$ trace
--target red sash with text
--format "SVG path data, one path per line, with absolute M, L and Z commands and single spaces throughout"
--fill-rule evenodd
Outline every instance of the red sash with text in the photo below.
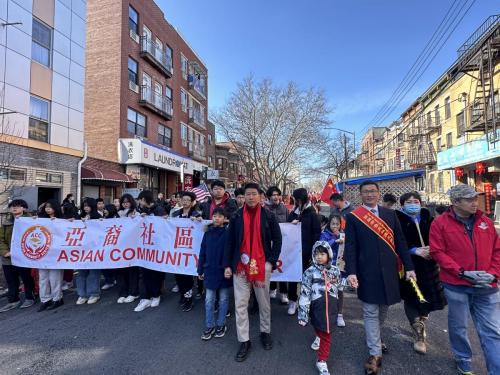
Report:
M 398 272 L 401 278 L 404 274 L 402 262 L 395 249 L 394 234 L 393 230 L 388 226 L 386 222 L 374 214 L 364 207 L 361 206 L 352 211 L 353 215 L 373 232 L 382 240 L 386 243 L 396 257 L 397 261 Z

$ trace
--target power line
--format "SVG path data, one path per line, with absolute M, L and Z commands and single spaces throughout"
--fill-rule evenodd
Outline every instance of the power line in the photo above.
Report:
M 458 25 L 475 2 L 477 0 L 473 0 L 461 17 L 460 15 L 467 4 L 469 0 L 465 1 L 460 8 L 456 8 L 457 0 L 455 0 L 431 38 L 410 69 L 384 106 L 378 111 L 376 115 L 362 131 L 366 131 L 371 124 L 375 125 L 379 122 L 383 121 L 395 110 L 397 106 L 404 98 L 411 89 L 425 72 L 437 55 Z M 459 16 L 460 20 L 454 25 L 452 30 L 443 43 L 441 41 L 455 22 Z M 437 49 L 438 48 L 437 52 L 432 56 L 430 61 L 425 66 L 422 71 L 422 67 L 431 54 Z

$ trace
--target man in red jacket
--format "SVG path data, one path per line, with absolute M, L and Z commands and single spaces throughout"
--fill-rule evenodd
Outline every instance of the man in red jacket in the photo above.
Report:
M 460 184 L 450 189 L 451 208 L 434 220 L 430 230 L 430 254 L 441 267 L 440 276 L 448 302 L 448 323 L 450 343 L 460 374 L 473 374 L 471 367 L 472 352 L 467 333 L 468 318 L 470 312 L 480 339 L 489 375 L 500 374 L 500 295 L 497 284 L 500 273 L 500 239 L 492 221 L 483 214 L 478 208 L 477 192 L 468 185 Z

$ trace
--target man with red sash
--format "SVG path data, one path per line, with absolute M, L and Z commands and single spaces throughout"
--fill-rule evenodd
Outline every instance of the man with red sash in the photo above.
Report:
M 382 352 L 387 350 L 381 340 L 380 329 L 384 322 L 389 306 L 400 302 L 399 278 L 403 277 L 416 279 L 411 257 L 398 219 L 394 211 L 378 205 L 380 194 L 378 183 L 371 181 L 365 181 L 360 186 L 361 199 L 363 204 L 346 216 L 346 233 L 345 258 L 349 284 L 353 287 L 358 289 L 358 297 L 363 303 L 363 312 L 366 340 L 370 355 L 365 365 L 365 374 L 379 374 L 381 366 Z
M 235 360 L 240 362 L 245 360 L 250 350 L 248 306 L 251 291 L 253 288 L 259 306 L 261 341 L 265 350 L 272 350 L 271 329 L 270 280 L 272 271 L 275 267 L 281 251 L 282 239 L 280 227 L 273 213 L 262 207 L 259 194 L 260 188 L 257 183 L 248 183 L 245 187 L 245 204 L 232 217 L 230 221 L 223 262 L 226 278 L 233 277 L 237 334 L 240 347 Z

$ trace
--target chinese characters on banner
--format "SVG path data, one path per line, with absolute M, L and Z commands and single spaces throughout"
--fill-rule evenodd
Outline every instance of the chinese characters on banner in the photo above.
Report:
M 133 218 L 79 221 L 21 218 L 16 221 L 12 238 L 12 261 L 14 265 L 31 268 L 42 269 L 105 269 L 138 266 L 159 271 L 179 274 L 196 275 L 198 257 L 206 223 L 182 219 L 167 219 L 151 216 L 143 218 L 138 216 Z M 282 230 L 283 242 L 282 252 L 272 279 L 278 281 L 301 281 L 301 252 L 300 225 L 280 224 Z

